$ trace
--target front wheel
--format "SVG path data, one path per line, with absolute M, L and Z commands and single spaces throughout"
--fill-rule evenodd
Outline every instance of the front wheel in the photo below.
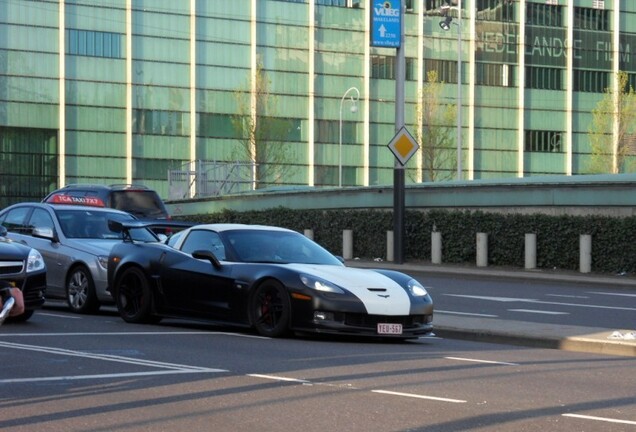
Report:
M 155 323 L 159 321 L 159 318 L 152 314 L 152 294 L 149 282 L 144 272 L 140 269 L 136 267 L 130 267 L 124 271 L 117 281 L 114 287 L 113 292 L 117 308 L 121 317 L 127 322 L 132 323 Z
M 251 298 L 249 303 L 251 322 L 260 335 L 271 337 L 279 337 L 284 336 L 289 333 L 289 327 L 291 311 L 290 301 L 287 291 L 282 284 L 276 281 L 270 280 L 264 282 L 256 288 Z
M 94 282 L 88 269 L 84 265 L 73 267 L 67 279 L 66 290 L 67 304 L 73 312 L 84 314 L 93 313 L 99 309 L 100 305 L 96 294 Z

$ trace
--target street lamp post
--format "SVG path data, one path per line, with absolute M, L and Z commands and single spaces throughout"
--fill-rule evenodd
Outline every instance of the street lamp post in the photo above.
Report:
M 342 144 L 343 124 L 342 115 L 343 105 L 347 96 L 351 92 L 355 92 L 355 100 L 353 95 L 350 97 L 351 107 L 351 112 L 353 113 L 357 112 L 357 101 L 359 100 L 360 94 L 359 90 L 355 87 L 350 87 L 344 94 L 341 99 L 340 105 L 339 116 L 339 187 L 342 187 Z
M 462 67 L 461 63 L 462 59 L 462 32 L 461 21 L 462 9 L 461 0 L 457 0 L 457 6 L 444 5 L 440 8 L 445 19 L 439 23 L 440 27 L 445 31 L 450 30 L 451 26 L 452 18 L 449 14 L 449 10 L 457 10 L 458 16 L 456 25 L 458 26 L 457 37 L 457 141 L 457 179 L 462 180 L 462 106 Z

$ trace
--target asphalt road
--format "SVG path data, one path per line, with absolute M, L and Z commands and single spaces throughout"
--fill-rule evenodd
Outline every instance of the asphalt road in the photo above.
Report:
M 73 315 L 61 308 L 49 307 L 37 312 L 28 323 L 7 325 L 0 327 L 0 430 L 5 431 L 301 431 L 516 431 L 636 431 L 636 362 L 633 358 L 457 340 L 436 337 L 401 343 L 334 338 L 265 339 L 252 333 L 182 321 L 165 321 L 158 325 L 133 325 L 124 323 L 111 309 L 92 316 Z

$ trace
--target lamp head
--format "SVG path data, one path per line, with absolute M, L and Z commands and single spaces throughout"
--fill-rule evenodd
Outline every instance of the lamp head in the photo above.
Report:
M 351 100 L 352 102 L 350 109 L 351 113 L 357 113 L 358 110 L 357 101 L 352 98 Z
M 445 31 L 446 31 L 450 30 L 450 26 L 452 21 L 452 17 L 450 16 L 446 16 L 444 20 L 439 22 L 439 26 Z

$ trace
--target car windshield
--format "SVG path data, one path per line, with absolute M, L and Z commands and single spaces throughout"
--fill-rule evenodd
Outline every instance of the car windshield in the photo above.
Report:
M 63 210 L 57 209 L 56 214 L 63 233 L 65 237 L 70 238 L 101 239 L 123 239 L 122 233 L 113 231 L 109 228 L 108 220 L 112 220 L 121 222 L 135 220 L 131 215 L 116 212 L 100 211 L 96 211 L 91 209 L 81 210 Z M 141 242 L 155 242 L 159 240 L 152 232 L 145 228 L 129 230 L 133 240 Z
M 124 191 L 113 191 L 111 197 L 111 204 L 113 208 L 131 213 L 136 216 L 141 217 L 165 217 L 166 215 L 159 197 L 154 191 L 132 190 L 126 190 Z
M 224 240 L 230 244 L 239 261 L 245 262 L 272 263 L 297 263 L 331 265 L 342 265 L 341 261 L 318 244 L 299 233 L 273 230 L 232 230 L 223 232 Z

